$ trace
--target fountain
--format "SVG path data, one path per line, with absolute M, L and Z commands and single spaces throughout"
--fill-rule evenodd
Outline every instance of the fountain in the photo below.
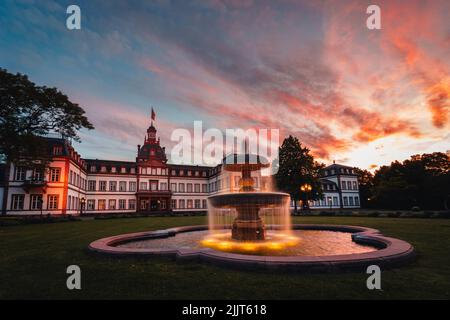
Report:
M 252 177 L 253 172 L 269 167 L 268 161 L 264 158 L 250 153 L 246 150 L 245 154 L 233 154 L 223 159 L 223 169 L 230 173 L 241 172 L 238 192 L 226 192 L 213 195 L 208 198 L 208 225 L 176 227 L 164 230 L 126 234 L 96 240 L 88 246 L 91 251 L 104 254 L 119 256 L 174 256 L 179 260 L 199 260 L 240 268 L 289 270 L 299 272 L 317 272 L 362 271 L 370 265 L 375 264 L 383 268 L 394 267 L 410 261 L 414 256 L 414 249 L 408 242 L 383 236 L 378 230 L 356 226 L 313 224 L 291 224 L 289 206 L 290 197 L 286 193 L 258 190 Z
M 245 154 L 231 154 L 223 159 L 223 170 L 230 172 L 240 172 L 239 192 L 226 192 L 208 197 L 209 210 L 208 215 L 210 234 L 201 241 L 204 246 L 221 250 L 236 252 L 274 250 L 296 245 L 299 239 L 290 233 L 289 194 L 279 192 L 255 191 L 255 182 L 250 173 L 269 167 L 270 163 L 264 157 L 246 152 Z

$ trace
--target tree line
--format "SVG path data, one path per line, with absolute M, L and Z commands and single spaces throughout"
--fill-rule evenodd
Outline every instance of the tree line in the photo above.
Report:
M 414 155 L 409 159 L 402 162 L 394 161 L 389 165 L 381 167 L 373 173 L 367 170 L 354 168 L 358 175 L 361 207 L 366 208 L 391 209 L 402 209 L 407 210 L 414 209 L 450 209 L 450 160 L 449 153 L 435 152 L 430 154 Z M 302 200 L 307 205 L 307 200 L 319 200 L 323 198 L 323 192 L 320 181 L 324 164 L 315 161 L 308 148 L 304 147 L 296 137 L 290 136 L 283 141 L 279 151 L 275 179 L 278 189 L 290 194 L 295 203 L 295 211 L 297 211 L 296 202 Z M 311 185 L 311 191 L 301 191 L 301 186 L 305 184 Z

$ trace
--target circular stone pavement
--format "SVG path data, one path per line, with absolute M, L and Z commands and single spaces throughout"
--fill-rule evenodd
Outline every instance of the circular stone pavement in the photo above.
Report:
M 352 233 L 352 240 L 358 244 L 369 245 L 379 249 L 375 251 L 355 254 L 316 256 L 261 256 L 223 252 L 208 248 L 192 249 L 181 248 L 177 249 L 151 248 L 134 248 L 118 247 L 118 245 L 133 241 L 172 237 L 179 233 L 208 230 L 208 226 L 186 226 L 154 231 L 124 234 L 96 240 L 89 245 L 89 249 L 94 252 L 106 255 L 122 257 L 129 256 L 138 257 L 165 256 L 172 257 L 179 261 L 202 261 L 235 268 L 251 270 L 257 269 L 314 273 L 319 272 L 328 272 L 365 271 L 369 265 L 377 265 L 382 269 L 397 267 L 409 262 L 416 256 L 412 245 L 402 240 L 383 236 L 378 230 L 364 227 L 341 225 L 322 225 L 296 224 L 291 227 L 296 230 L 318 230 L 335 231 Z

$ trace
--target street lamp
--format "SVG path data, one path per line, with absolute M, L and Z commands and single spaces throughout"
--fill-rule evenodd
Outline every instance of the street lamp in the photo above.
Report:
M 80 217 L 83 213 L 83 208 L 86 202 L 86 200 L 83 196 L 80 200 Z
M 304 209 L 309 209 L 308 200 L 308 195 L 312 190 L 312 186 L 310 184 L 306 183 L 302 185 L 301 186 L 300 188 L 301 192 L 305 193 L 306 201 L 305 199 L 305 204 L 303 206 Z
M 41 196 L 38 200 L 39 205 L 40 209 L 40 215 L 42 219 L 43 213 L 43 200 Z

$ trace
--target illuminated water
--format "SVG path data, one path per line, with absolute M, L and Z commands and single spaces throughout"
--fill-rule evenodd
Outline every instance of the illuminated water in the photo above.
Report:
M 375 247 L 358 244 L 352 241 L 351 233 L 345 232 L 308 230 L 292 230 L 289 234 L 298 240 L 297 244 L 292 246 L 286 246 L 282 248 L 275 248 L 265 247 L 261 249 L 250 246 L 247 249 L 241 246 L 246 244 L 239 241 L 233 242 L 242 245 L 234 249 L 232 247 L 226 248 L 217 248 L 222 251 L 253 255 L 290 256 L 312 256 L 335 255 L 340 255 L 362 253 L 376 251 Z M 180 233 L 173 237 L 154 239 L 139 240 L 119 245 L 117 247 L 136 248 L 157 248 L 170 249 L 191 248 L 196 249 L 205 247 L 203 242 L 211 234 L 207 231 L 190 232 Z M 233 243 L 230 230 L 223 230 L 222 234 L 226 232 L 228 236 L 226 240 Z M 269 239 L 259 243 L 270 243 L 271 239 L 271 231 L 267 231 Z M 251 244 L 256 244 L 259 242 L 251 242 Z

